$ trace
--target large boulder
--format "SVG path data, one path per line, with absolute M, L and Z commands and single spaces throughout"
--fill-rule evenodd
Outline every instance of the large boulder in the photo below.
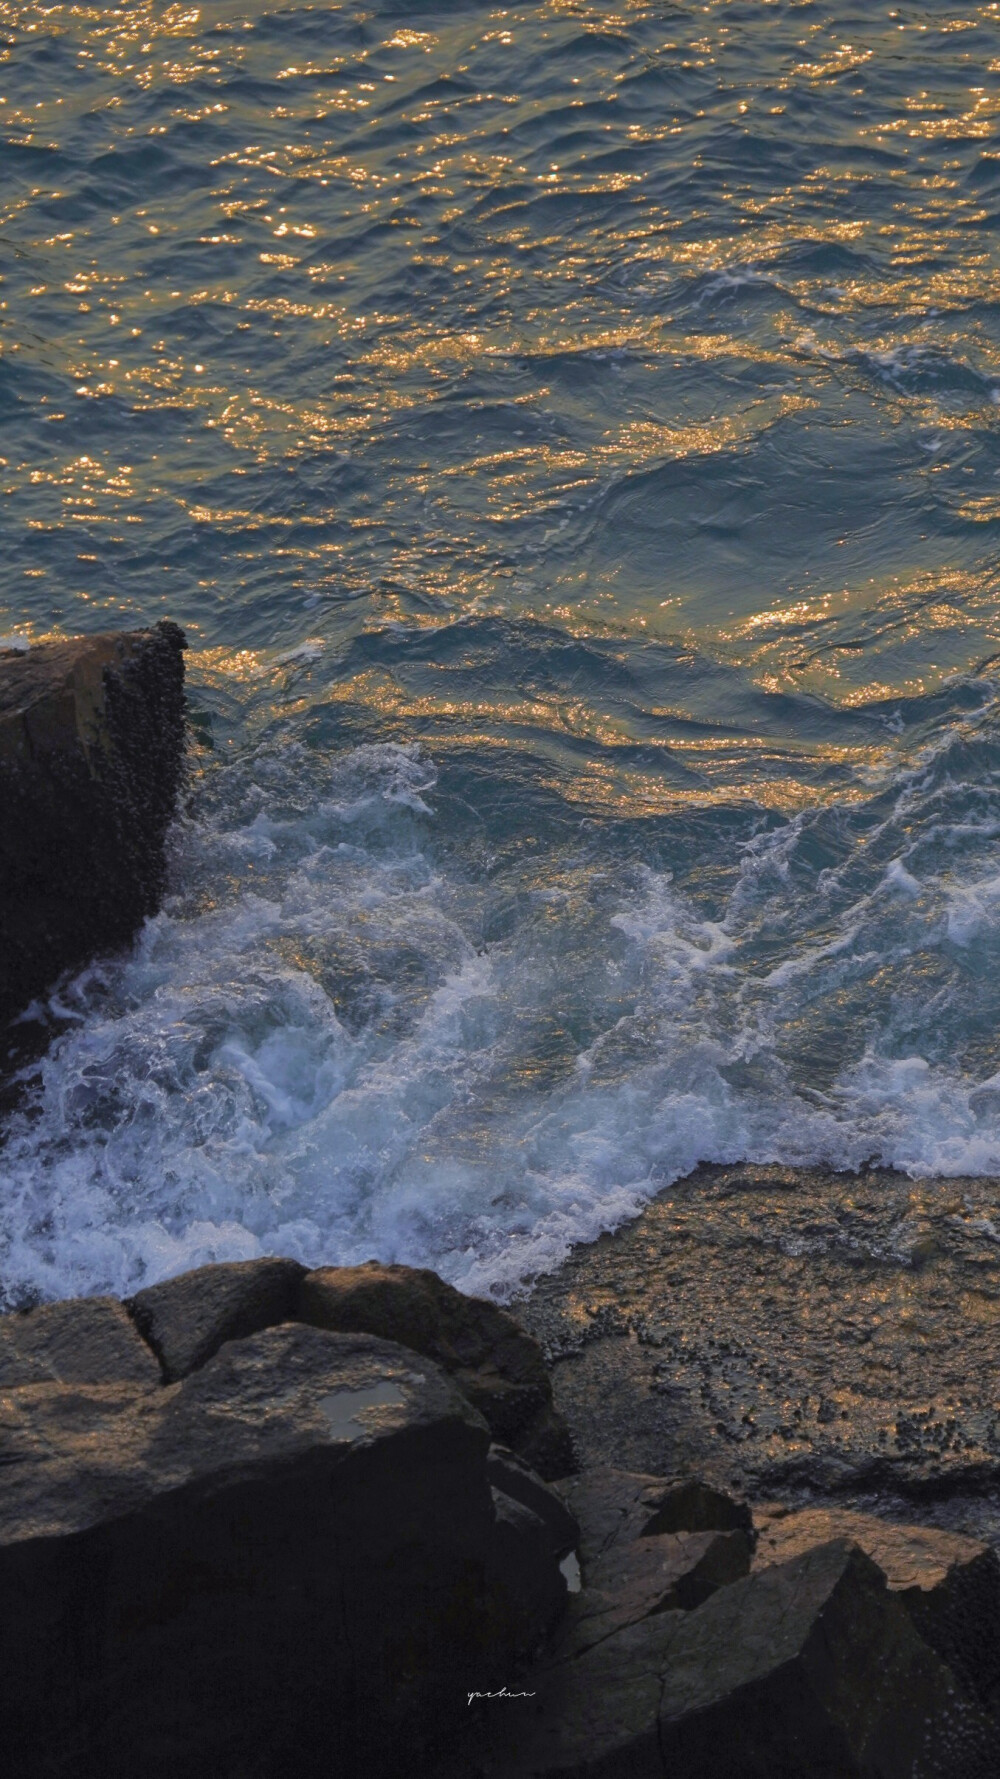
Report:
M 129 1308 L 138 1328 L 160 1360 L 166 1382 L 175 1382 L 202 1366 L 224 1344 L 295 1318 L 298 1289 L 306 1269 L 291 1259 L 263 1258 L 254 1260 L 206 1265 L 138 1291 L 129 1301 Z
M 898 1524 L 867 1514 L 837 1507 L 815 1507 L 794 1511 L 761 1505 L 754 1514 L 759 1539 L 754 1562 L 757 1568 L 785 1561 L 812 1547 L 836 1537 L 848 1538 L 860 1546 L 884 1573 L 889 1589 L 908 1612 L 919 1633 L 939 1653 L 974 1696 L 994 1710 L 1000 1703 L 1000 1562 L 994 1549 L 972 1538 L 935 1527 Z
M 530 1697 L 508 1708 L 492 1771 L 506 1779 L 618 1779 L 662 1779 L 665 1773 L 688 1779 L 909 1779 L 993 1779 L 1000 1768 L 1000 1735 L 995 1724 L 961 1690 L 950 1671 L 916 1633 L 907 1614 L 887 1590 L 883 1575 L 858 1547 L 840 1539 L 722 1588 L 692 1612 L 668 1612 L 647 1618 L 605 1639 L 577 1659 L 535 1671 L 524 1686 Z
M 123 1381 L 155 1388 L 161 1381 L 160 1366 L 122 1304 L 114 1298 L 98 1297 L 49 1304 L 27 1311 L 0 1316 L 0 1388 L 47 1382 L 98 1384 Z
M 526 1508 L 494 1498 L 486 1473 L 488 1427 L 438 1366 L 384 1340 L 286 1324 L 226 1345 L 197 1372 L 174 1386 L 35 1383 L 0 1394 L 0 1733 L 5 1769 L 23 1779 L 104 1779 L 134 1771 L 154 1779 L 344 1779 L 397 1772 L 401 1746 L 413 1771 L 434 1771 L 436 1741 L 467 1712 L 468 1691 L 500 1687 L 562 1607 L 561 1582 L 540 1521 Z M 534 1576 L 531 1596 L 523 1588 L 526 1560 Z
M 0 654 L 0 1031 L 67 968 L 80 965 L 97 952 L 126 943 L 158 905 L 164 885 L 164 837 L 175 808 L 184 747 L 183 635 L 176 625 L 164 622 L 150 630 L 100 635 Z
M 548 1480 L 565 1475 L 575 1467 L 569 1432 L 553 1407 L 551 1384 L 539 1345 L 509 1315 L 490 1302 L 462 1294 L 429 1270 L 372 1262 L 351 1268 L 328 1267 L 312 1272 L 301 1283 L 297 1314 L 304 1321 L 333 1330 L 363 1330 L 399 1342 L 433 1359 L 453 1376 L 467 1398 L 482 1413 L 495 1439 L 517 1451 L 540 1476 Z

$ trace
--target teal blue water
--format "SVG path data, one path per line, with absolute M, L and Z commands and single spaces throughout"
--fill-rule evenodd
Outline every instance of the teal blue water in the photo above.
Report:
M 134 950 L 58 987 L 50 1012 L 59 1035 L 0 1153 L 0 1278 L 9 1298 L 133 1286 L 202 1260 L 281 1250 L 314 1261 L 380 1257 L 428 1263 L 467 1287 L 505 1295 L 703 1159 L 883 1161 L 917 1174 L 1000 1174 L 1000 845 L 997 546 L 1000 523 L 1000 8 L 991 4 L 823 5 L 820 0 L 507 7 L 455 0 L 435 6 L 6 6 L 0 16 L 0 469 L 4 494 L 0 634 L 16 642 L 174 616 L 186 626 L 194 742 L 187 806 L 173 839 L 171 899 Z

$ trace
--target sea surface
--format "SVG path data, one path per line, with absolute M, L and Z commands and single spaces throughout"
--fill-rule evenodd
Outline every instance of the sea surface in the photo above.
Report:
M 382 1259 L 432 1265 L 461 1286 L 505 1298 L 704 1159 L 891 1165 L 916 1175 L 1000 1175 L 1000 5 L 749 0 L 331 5 L 0 5 L 0 633 L 6 645 L 174 617 L 187 629 L 192 748 L 185 807 L 172 837 L 170 898 L 127 956 L 101 960 L 50 998 L 54 1042 L 0 1144 L 0 1275 L 6 1302 L 135 1287 L 194 1264 L 279 1251 L 312 1263 Z

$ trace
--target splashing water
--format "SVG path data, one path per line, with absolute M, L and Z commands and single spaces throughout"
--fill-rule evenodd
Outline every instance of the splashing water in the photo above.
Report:
M 892 1164 L 915 1173 L 1000 1174 L 1000 816 L 996 690 L 1000 350 L 992 122 L 999 94 L 992 7 L 739 4 L 501 9 L 465 0 L 435 9 L 11 8 L 3 67 L 0 367 L 8 522 L 0 617 L 7 644 L 173 615 L 187 626 L 193 743 L 190 799 L 174 835 L 170 899 L 128 956 L 101 960 L 51 997 L 54 1043 L 0 1142 L 0 1286 L 7 1300 L 134 1287 L 199 1262 L 280 1250 L 308 1261 L 411 1260 L 501 1298 L 703 1159 Z

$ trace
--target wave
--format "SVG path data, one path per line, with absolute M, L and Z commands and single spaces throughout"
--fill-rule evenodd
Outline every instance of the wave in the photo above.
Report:
M 177 834 L 176 893 L 127 958 L 104 961 L 61 989 L 52 1010 L 66 1022 L 24 1109 L 10 1124 L 0 1160 L 0 1271 L 9 1300 L 101 1290 L 121 1292 L 199 1262 L 280 1251 L 313 1263 L 380 1258 L 432 1265 L 462 1287 L 507 1296 L 701 1161 L 755 1160 L 854 1168 L 871 1159 L 915 1173 L 981 1174 L 1000 1170 L 1000 806 L 996 786 L 1000 754 L 988 695 L 975 713 L 923 743 L 863 797 L 806 808 L 787 820 L 744 809 L 736 833 L 721 812 L 686 854 L 677 829 L 590 820 L 539 848 L 528 832 L 541 807 L 521 780 L 519 823 L 451 756 L 437 762 L 417 744 L 379 743 L 327 753 L 273 741 L 207 775 L 201 806 Z

